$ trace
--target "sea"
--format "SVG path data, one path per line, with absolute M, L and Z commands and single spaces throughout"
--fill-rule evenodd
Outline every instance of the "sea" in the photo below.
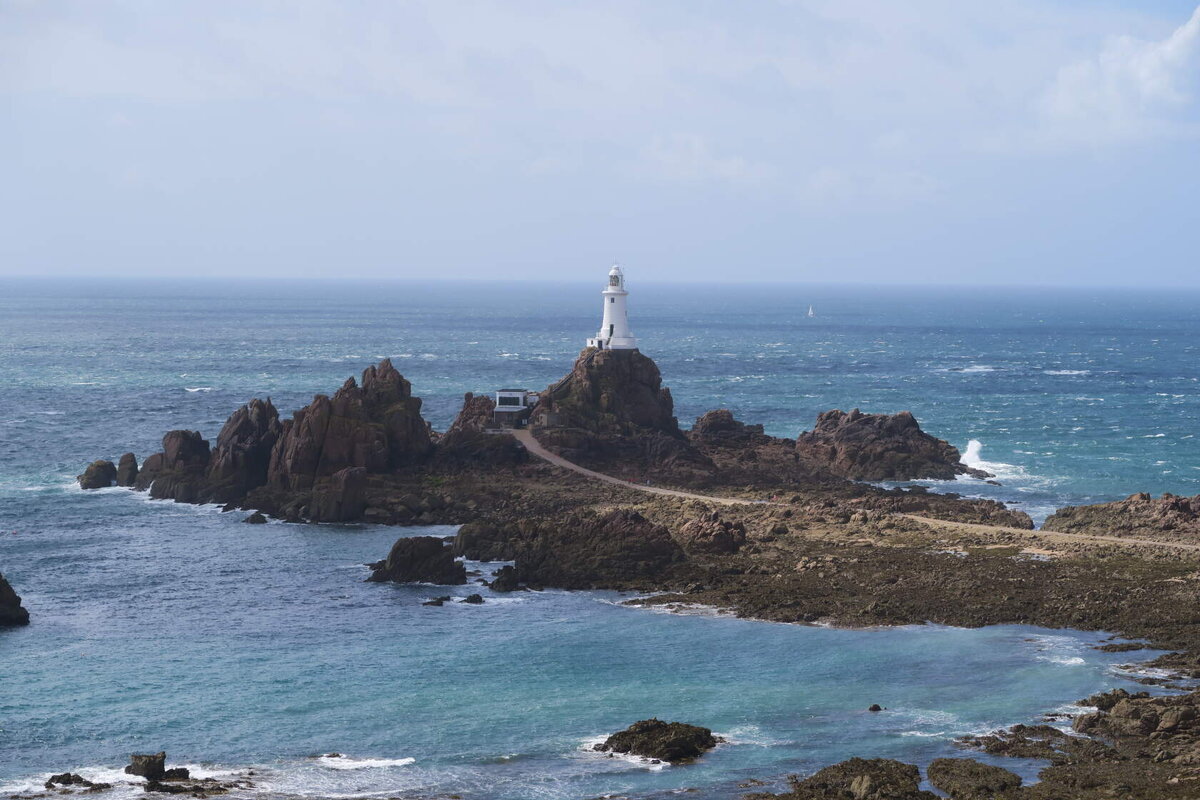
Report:
M 152 454 L 170 428 L 196 429 L 212 439 L 232 409 L 254 397 L 269 397 L 286 414 L 387 356 L 412 383 L 434 428 L 445 429 L 468 392 L 545 387 L 564 374 L 600 321 L 600 282 L 401 282 L 0 278 L 0 565 L 33 616 L 31 626 L 0 631 L 0 797 L 37 791 L 50 773 L 69 771 L 117 784 L 108 797 L 141 797 L 139 781 L 120 772 L 130 753 L 161 751 L 199 776 L 248 776 L 254 785 L 232 794 L 257 798 L 465 798 L 469 800 L 696 797 L 733 798 L 854 755 L 891 757 L 922 765 L 937 757 L 959 755 L 954 738 L 1074 710 L 1073 702 L 1101 689 L 1137 686 L 1131 661 L 1154 653 L 1100 653 L 1104 633 L 1002 626 L 971 630 L 930 625 L 860 630 L 743 621 L 709 609 L 667 613 L 622 605 L 630 596 L 607 592 L 532 592 L 497 596 L 481 586 L 367 585 L 365 563 L 382 558 L 398 535 L 451 535 L 453 527 L 399 529 L 368 525 L 242 525 L 243 513 L 156 501 L 120 488 L 83 493 L 73 479 L 93 459 Z M 842 285 L 640 284 L 631 270 L 629 313 L 642 350 L 658 363 L 684 427 L 708 409 L 725 408 L 779 436 L 795 437 L 827 409 L 914 413 L 925 430 L 958 446 L 968 463 L 996 473 L 999 487 L 973 479 L 924 483 L 935 490 L 1003 500 L 1041 520 L 1062 505 L 1108 501 L 1136 492 L 1200 494 L 1200 293 L 1149 290 L 948 288 Z M 669 766 L 592 751 L 604 735 L 651 716 L 709 726 L 726 741 L 694 765 Z M 486 603 L 422 607 L 425 598 L 481 592 Z M 1000 761 L 1032 781 L 1043 763 Z M 499 564 L 467 564 L 486 575 Z

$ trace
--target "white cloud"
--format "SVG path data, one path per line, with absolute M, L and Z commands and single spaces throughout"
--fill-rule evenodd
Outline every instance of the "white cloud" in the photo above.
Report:
M 1161 40 L 1149 41 L 1127 36 L 1113 37 L 1097 56 L 1064 67 L 1042 100 L 1051 137 L 1097 143 L 1135 140 L 1154 136 L 1196 133 L 1200 117 L 1197 106 L 1197 91 L 1200 87 L 1200 10 L 1199 6 L 1188 21 Z

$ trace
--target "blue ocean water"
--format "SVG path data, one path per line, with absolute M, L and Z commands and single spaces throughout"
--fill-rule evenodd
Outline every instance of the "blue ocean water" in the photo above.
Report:
M 113 778 L 129 752 L 161 749 L 209 774 L 255 767 L 260 792 L 286 796 L 424 796 L 454 793 L 481 800 L 626 794 L 639 798 L 695 786 L 699 797 L 735 797 L 741 781 L 802 772 L 851 755 L 887 755 L 919 762 L 953 752 L 953 736 L 1023 721 L 1126 679 L 1115 665 L 1130 658 L 1091 650 L 1100 635 L 1010 627 L 969 631 L 934 626 L 852 632 L 623 608 L 614 594 L 549 592 L 492 597 L 482 606 L 421 607 L 419 601 L 444 589 L 363 584 L 365 562 L 381 558 L 400 531 L 372 526 L 246 526 L 213 508 L 152 502 L 121 489 L 84 493 L 72 484 L 86 462 L 132 449 L 144 458 L 168 428 L 195 428 L 212 437 L 234 406 L 264 394 L 289 411 L 387 355 L 413 383 L 435 428 L 449 424 L 465 391 L 488 391 L 506 383 L 540 389 L 564 373 L 598 321 L 599 285 L 255 283 L 6 280 L 0 283 L 0 563 L 35 618 L 28 628 L 0 632 L 0 794 L 35 785 L 51 770 Z M 1112 499 L 1138 490 L 1198 493 L 1196 360 L 1200 319 L 1196 295 L 781 286 L 639 286 L 631 274 L 632 325 L 672 389 L 681 421 L 722 405 L 776 434 L 794 436 L 826 408 L 911 409 L 927 428 L 995 467 L 1004 487 L 959 480 L 945 488 L 1017 501 L 1040 517 L 1056 505 Z M 588 753 L 586 743 L 650 714 L 708 725 L 731 740 L 697 764 L 666 769 Z M 890 710 L 873 716 L 862 710 L 876 701 Z

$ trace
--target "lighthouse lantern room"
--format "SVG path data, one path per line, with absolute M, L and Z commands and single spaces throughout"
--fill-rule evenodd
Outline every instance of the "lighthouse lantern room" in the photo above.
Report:
M 609 272 L 607 284 L 602 292 L 603 300 L 603 309 L 602 324 L 596 337 L 587 340 L 587 347 L 602 349 L 627 350 L 637 349 L 637 341 L 629 327 L 626 303 L 628 293 L 625 288 L 623 274 L 619 266 L 614 265 Z

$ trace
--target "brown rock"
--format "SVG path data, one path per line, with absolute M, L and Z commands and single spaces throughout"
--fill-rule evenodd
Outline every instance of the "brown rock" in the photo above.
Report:
M 242 499 L 252 490 L 266 484 L 272 451 L 282 432 L 282 428 L 277 411 L 269 399 L 265 401 L 255 399 L 233 412 L 220 431 L 207 468 L 207 496 L 210 501 L 224 503 Z
M 124 487 L 132 487 L 136 484 L 138 472 L 138 465 L 136 457 L 133 453 L 125 453 L 120 457 L 116 473 L 116 485 Z
M 166 770 L 165 763 L 166 753 L 161 751 L 155 754 L 131 754 L 131 763 L 124 768 L 124 773 L 144 777 L 150 781 L 158 781 L 164 776 Z
M 447 585 L 461 585 L 467 582 L 465 568 L 462 563 L 455 560 L 451 549 L 439 537 L 419 536 L 401 538 L 396 541 L 384 562 L 379 563 L 368 580 L 372 582 L 420 582 Z
M 678 722 L 666 722 L 653 718 L 636 722 L 626 729 L 610 736 L 602 743 L 595 745 L 595 751 L 629 754 L 676 764 L 692 761 L 718 745 L 722 740 L 714 735 L 710 729 Z
M 1021 786 L 1022 780 L 1018 775 L 1001 767 L 984 764 L 973 759 L 961 758 L 940 758 L 934 760 L 927 769 L 927 777 L 934 787 L 948 793 L 953 800 L 995 800 Z
M 718 512 L 714 511 L 704 516 L 689 520 L 678 529 L 677 537 L 686 552 L 693 553 L 705 553 L 726 554 L 735 553 L 746 541 L 746 531 L 743 523 L 722 520 Z
M 105 460 L 98 460 L 91 463 L 77 479 L 82 489 L 89 490 L 111 487 L 115 482 L 117 475 L 117 469 L 111 461 Z
M 1049 517 L 1043 526 L 1045 530 L 1078 533 L 1086 533 L 1200 543 L 1200 495 L 1190 498 L 1168 494 L 1156 499 L 1145 493 L 1137 493 L 1123 500 L 1109 503 L 1061 508 Z

